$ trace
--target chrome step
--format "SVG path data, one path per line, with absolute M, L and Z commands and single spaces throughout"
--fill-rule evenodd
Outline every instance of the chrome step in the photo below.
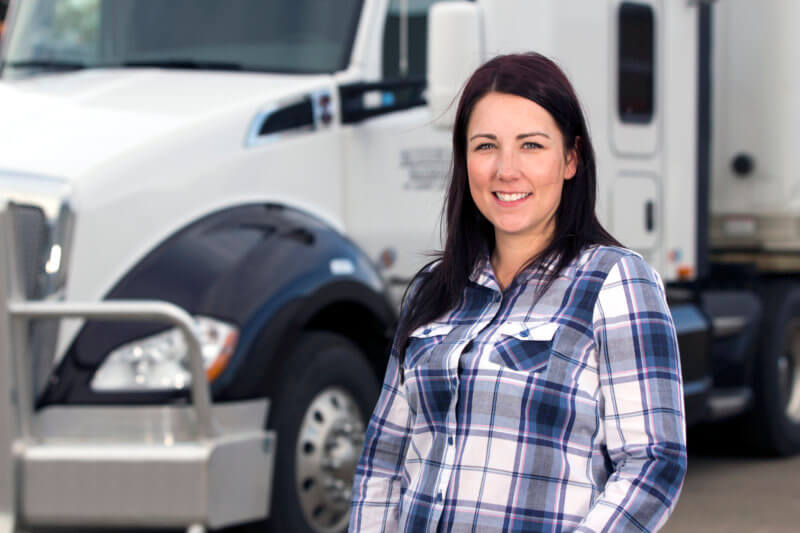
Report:
M 752 400 L 752 391 L 748 386 L 728 389 L 716 389 L 712 391 L 709 399 L 710 415 L 711 420 L 720 420 L 738 415 L 746 411 L 750 405 Z

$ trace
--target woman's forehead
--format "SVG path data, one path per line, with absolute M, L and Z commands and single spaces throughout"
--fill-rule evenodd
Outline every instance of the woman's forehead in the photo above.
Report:
M 560 132 L 551 114 L 537 103 L 523 97 L 506 93 L 490 92 L 478 100 L 473 108 L 467 127 L 467 137 L 469 138 L 477 134 L 487 133 L 495 135 L 517 135 L 525 133 L 540 132 L 552 137 Z

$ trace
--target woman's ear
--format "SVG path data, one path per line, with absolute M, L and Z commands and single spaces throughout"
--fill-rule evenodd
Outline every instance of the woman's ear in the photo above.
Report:
M 572 179 L 575 175 L 577 171 L 578 157 L 578 150 L 580 141 L 580 137 L 576 137 L 573 147 L 566 151 L 566 164 L 564 178 L 566 180 Z

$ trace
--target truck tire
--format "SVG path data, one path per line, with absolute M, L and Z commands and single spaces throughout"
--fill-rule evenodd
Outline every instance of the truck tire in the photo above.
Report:
M 268 427 L 277 431 L 277 446 L 271 509 L 267 530 L 276 533 L 336 533 L 346 530 L 349 519 L 352 482 L 356 464 L 362 450 L 365 428 L 380 391 L 380 385 L 373 369 L 359 348 L 344 336 L 322 331 L 309 331 L 302 334 L 285 364 L 272 399 Z
M 754 406 L 749 418 L 752 435 L 758 450 L 766 454 L 784 456 L 800 453 L 800 284 L 782 280 L 769 282 L 762 292 L 764 314 L 760 334 L 759 352 L 753 369 L 754 387 Z

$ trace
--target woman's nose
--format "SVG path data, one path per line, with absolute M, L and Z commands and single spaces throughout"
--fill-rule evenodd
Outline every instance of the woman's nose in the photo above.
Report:
M 520 173 L 518 160 L 515 153 L 510 150 L 505 150 L 500 152 L 497 168 L 497 178 L 507 180 L 517 179 Z

